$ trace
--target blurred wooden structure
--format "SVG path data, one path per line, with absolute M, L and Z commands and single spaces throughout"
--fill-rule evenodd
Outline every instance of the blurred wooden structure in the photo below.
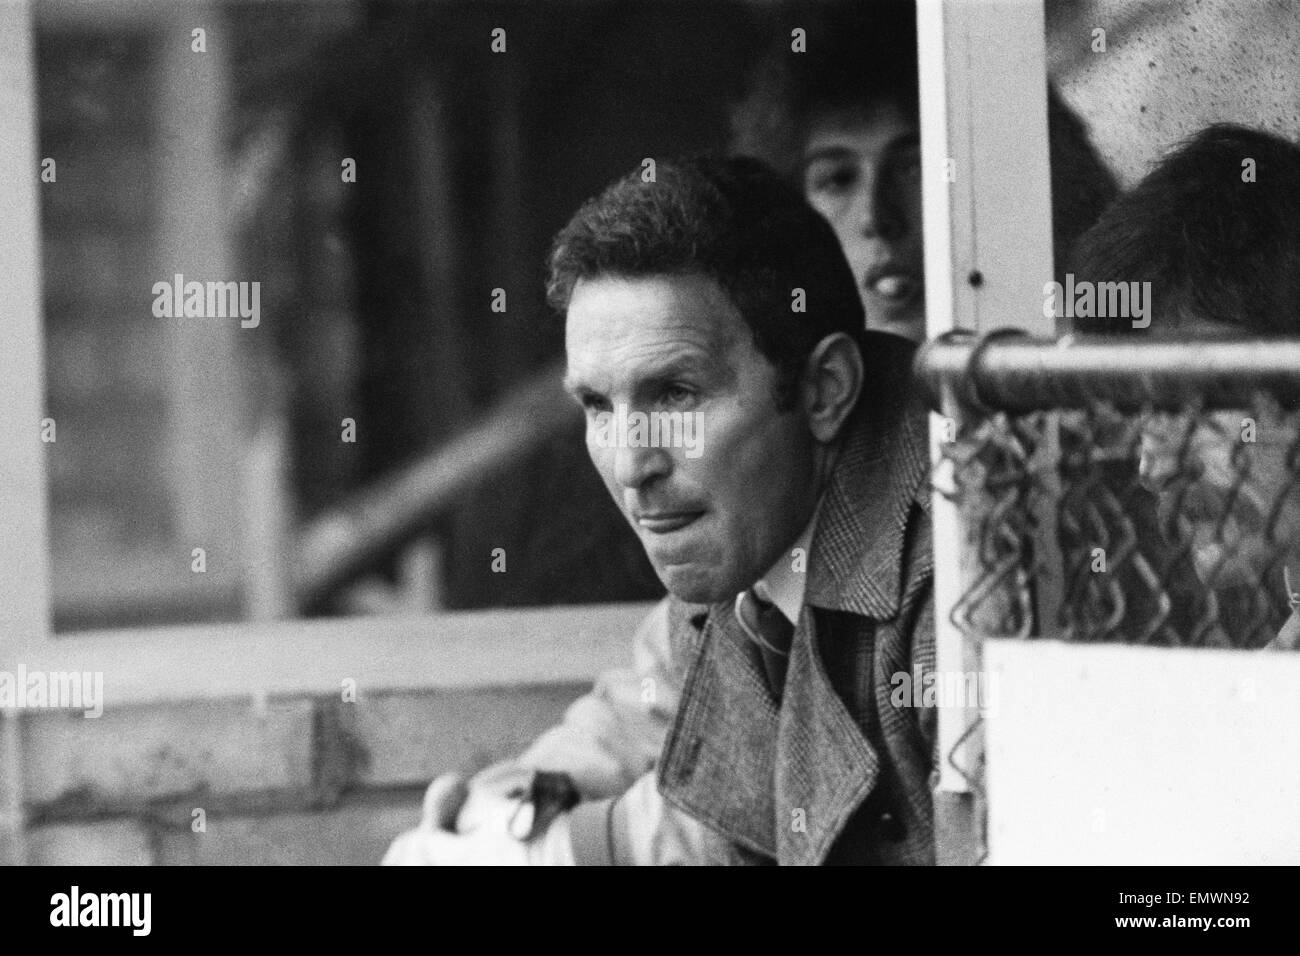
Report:
M 583 5 L 573 21 L 538 3 L 456 8 L 455 23 L 439 21 L 439 5 L 312 4 L 322 16 L 298 24 L 289 5 L 254 4 L 228 20 L 219 5 L 42 0 L 34 33 L 27 0 L 0 4 L 1 167 L 10 186 L 0 192 L 0 300 L 6 309 L 0 378 L 0 666 L 103 671 L 107 711 L 96 721 L 61 712 L 0 713 L 0 860 L 8 862 L 371 862 L 415 814 L 422 785 L 439 770 L 482 762 L 518 749 L 604 668 L 620 664 L 642 604 L 378 619 L 153 628 L 158 619 L 280 617 L 432 534 L 472 557 L 446 583 L 470 604 L 572 599 L 575 574 L 608 539 L 575 539 L 570 528 L 601 495 L 548 376 L 559 345 L 539 297 L 544 241 L 582 199 L 669 141 L 684 149 L 717 145 L 762 17 L 759 5 Z M 932 333 L 1041 315 L 1041 283 L 1050 272 L 1040 3 L 923 0 L 923 66 L 927 257 Z M 1059 697 L 1018 696 L 995 742 L 1013 774 L 1070 764 L 1054 741 L 1089 731 L 1058 705 L 1078 688 L 1064 678 L 1097 663 L 1114 689 L 1151 661 L 1102 649 L 1000 646 L 993 664 L 1009 673 L 1054 661 Z M 188 253 L 206 269 L 264 275 L 284 323 L 263 323 L 260 337 L 219 327 L 194 336 L 122 320 L 148 310 L 146 288 Z M 994 860 L 1041 852 L 1058 821 L 1061 853 L 1084 846 L 1079 820 L 1057 813 L 1061 790 L 1039 789 L 1044 798 L 994 818 Z M 964 670 L 973 657 L 948 620 L 963 575 L 961 518 L 935 501 L 940 669 Z M 945 763 L 939 801 L 947 862 L 972 863 L 974 813 L 966 782 Z M 520 575 L 488 576 L 490 542 L 542 570 L 524 587 Z M 59 162 L 58 189 L 39 194 L 38 119 Z M 646 568 L 602 559 L 596 587 L 623 586 Z M 360 209 L 343 192 L 338 160 L 356 148 Z M 965 711 L 944 716 L 945 759 L 971 724 Z M 208 29 L 209 58 L 197 64 L 185 54 L 196 18 Z M 505 21 L 514 54 L 493 62 L 486 37 Z M 711 96 L 673 64 L 700 63 L 716 81 Z M 57 616 L 66 624 L 135 625 L 54 638 Z M 57 444 L 39 442 L 37 423 L 49 413 L 60 423 Z M 299 494 L 291 521 L 247 520 L 286 511 L 285 484 Z M 337 440 L 342 417 L 359 418 L 357 446 Z M 1232 801 L 1206 789 L 1201 807 L 1232 813 Z M 190 548 L 206 546 L 210 570 L 192 574 Z M 488 486 L 482 475 L 513 460 L 518 470 Z M 76 67 L 41 74 L 38 60 L 63 57 Z M 507 289 L 509 312 L 493 317 L 492 289 Z M 283 44 L 275 24 L 297 27 L 300 44 Z M 1142 701 L 1127 700 L 1130 726 L 1141 726 Z M 295 574 L 264 565 L 297 555 Z M 116 90 L 121 101 L 106 107 L 92 91 Z M 461 151 L 446 151 L 446 130 L 464 137 Z M 956 158 L 953 189 L 936 176 Z M 50 280 L 41 290 L 42 226 Z M 1224 660 L 1249 678 L 1259 664 Z M 210 117 L 189 139 L 191 112 Z M 309 171 L 288 189 L 285 168 Z M 274 576 L 250 591 L 246 574 Z M 1128 795 L 1150 799 L 1151 779 Z M 993 776 L 1008 794 L 1018 779 Z

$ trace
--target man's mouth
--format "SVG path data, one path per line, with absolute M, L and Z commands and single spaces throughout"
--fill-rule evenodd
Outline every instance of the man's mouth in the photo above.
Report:
M 913 301 L 923 289 L 923 284 L 919 278 L 891 263 L 873 267 L 865 274 L 864 287 L 890 304 L 901 305 Z
M 656 534 L 666 534 L 682 529 L 696 521 L 704 513 L 701 511 L 658 511 L 636 513 L 634 520 L 638 526 Z

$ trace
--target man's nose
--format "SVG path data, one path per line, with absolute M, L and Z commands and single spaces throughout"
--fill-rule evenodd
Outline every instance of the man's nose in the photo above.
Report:
M 615 449 L 614 476 L 620 486 L 630 489 L 640 488 L 653 479 L 665 476 L 672 471 L 672 458 L 666 449 L 654 447 L 638 447 L 630 446 Z
M 901 237 L 903 229 L 894 201 L 886 195 L 883 182 L 877 177 L 864 176 L 854 198 L 853 216 L 856 227 L 864 238 L 873 239 L 894 240 Z

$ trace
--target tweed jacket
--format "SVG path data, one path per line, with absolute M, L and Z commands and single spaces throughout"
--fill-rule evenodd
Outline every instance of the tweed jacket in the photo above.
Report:
M 671 635 L 674 656 L 685 663 L 686 673 L 676 716 L 659 763 L 659 787 L 666 801 L 707 825 L 717 843 L 710 854 L 718 861 L 793 864 L 849 863 L 926 864 L 934 863 L 932 786 L 937 716 L 932 708 L 895 706 L 890 700 L 897 676 L 934 669 L 934 636 L 926 415 L 900 374 L 887 390 L 865 398 L 852 419 L 822 502 L 808 559 L 805 603 L 794 634 L 785 685 L 778 703 L 727 602 L 680 615 Z

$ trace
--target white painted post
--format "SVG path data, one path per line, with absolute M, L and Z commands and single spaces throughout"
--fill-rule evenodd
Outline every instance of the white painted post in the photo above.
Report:
M 292 587 L 292 536 L 293 502 L 288 480 L 290 462 L 288 421 L 278 407 L 260 421 L 251 439 L 243 463 L 244 496 L 243 517 L 243 604 L 247 619 L 257 621 L 282 620 L 296 616 L 297 609 Z
M 38 159 L 31 14 L 27 0 L 6 0 L 0 7 L 0 139 L 0 290 L 4 347 L 0 349 L 0 670 L 28 661 L 49 636 L 47 509 L 45 446 L 39 435 L 44 403 L 40 228 L 38 195 L 40 168 Z M 19 717 L 0 711 L 0 863 L 22 863 L 25 857 Z
M 1041 336 L 1053 334 L 1052 321 L 1042 317 L 1042 286 L 1052 278 L 1052 236 L 1046 96 L 1045 27 L 1041 0 L 918 0 L 918 16 L 927 320 L 929 338 L 958 328 L 980 333 L 1013 326 Z M 937 493 L 933 499 L 937 662 L 940 672 L 979 670 L 978 646 L 967 641 L 950 616 L 969 579 L 972 538 L 955 505 Z M 939 725 L 941 766 L 936 806 L 939 863 L 972 863 L 979 854 L 968 782 L 949 760 L 972 769 L 981 757 L 977 738 L 958 745 L 978 716 L 972 708 L 942 708 Z M 945 422 L 936 414 L 931 427 L 932 459 L 938 466 Z
M 193 547 L 205 548 L 208 570 L 192 579 L 195 590 L 219 591 L 236 585 L 249 558 L 244 546 L 243 455 L 247 445 L 245 368 L 240 353 L 249 336 L 268 335 L 268 316 L 255 328 L 243 329 L 238 319 L 150 319 L 147 311 L 141 321 L 151 321 L 166 345 L 168 402 L 167 457 L 174 525 L 173 552 L 178 565 L 188 564 Z M 167 146 L 158 152 L 157 188 L 160 199 L 159 223 L 154 256 L 155 281 L 172 282 L 179 273 L 186 281 L 255 281 L 257 276 L 234 275 L 228 241 L 225 205 L 228 188 L 223 132 L 229 124 L 227 78 L 230 37 L 220 5 L 205 2 L 157 9 L 159 70 L 158 137 Z M 191 30 L 200 27 L 206 30 L 206 52 L 193 52 Z

